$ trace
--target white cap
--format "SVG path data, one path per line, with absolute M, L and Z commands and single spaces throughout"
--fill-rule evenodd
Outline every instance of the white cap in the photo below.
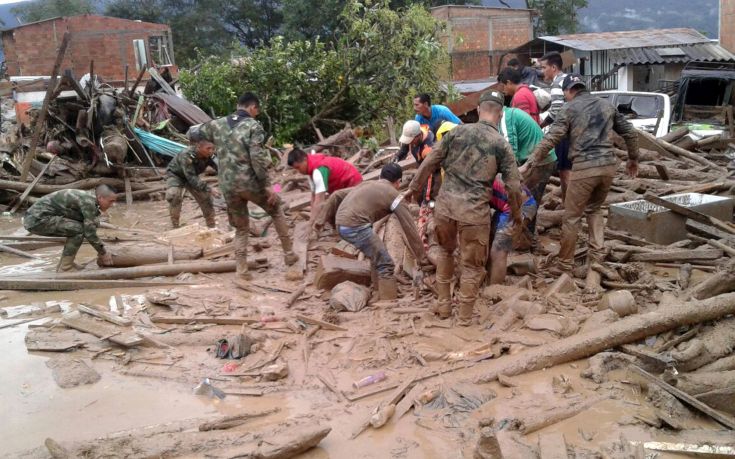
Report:
M 421 130 L 420 123 L 414 120 L 408 120 L 403 126 L 401 135 L 399 141 L 402 144 L 410 144 L 414 138 L 421 134 Z

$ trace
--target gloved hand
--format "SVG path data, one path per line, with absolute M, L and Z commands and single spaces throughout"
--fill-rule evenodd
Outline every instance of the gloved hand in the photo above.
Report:
M 112 266 L 113 262 L 112 255 L 109 251 L 105 251 L 107 252 L 98 255 L 97 260 L 97 264 L 101 267 Z

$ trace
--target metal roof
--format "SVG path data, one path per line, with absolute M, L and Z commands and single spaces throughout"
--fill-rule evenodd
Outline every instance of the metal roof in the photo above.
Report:
M 701 43 L 710 43 L 709 39 L 694 29 L 686 28 L 674 28 L 672 29 L 654 29 L 612 32 L 592 33 L 539 37 L 540 40 L 558 44 L 566 47 L 584 51 L 595 51 L 619 49 L 689 45 Z
M 718 45 L 713 43 L 700 43 L 691 45 L 674 47 L 625 48 L 621 49 L 613 49 L 608 51 L 608 59 L 614 64 L 626 64 L 630 65 L 639 64 L 685 63 L 693 61 L 718 62 L 735 61 L 735 55 Z

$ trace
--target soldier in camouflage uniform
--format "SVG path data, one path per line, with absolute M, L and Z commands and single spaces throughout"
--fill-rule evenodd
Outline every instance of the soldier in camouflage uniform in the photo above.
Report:
M 532 168 L 541 166 L 549 151 L 564 138 L 568 137 L 570 142 L 569 157 L 573 163 L 569 185 L 565 198 L 561 243 L 558 266 L 552 268 L 552 273 L 573 272 L 573 260 L 581 217 L 586 211 L 589 233 L 588 262 L 601 262 L 604 257 L 604 218 L 600 207 L 605 201 L 617 169 L 617 160 L 609 132 L 613 130 L 624 138 L 628 152 L 627 172 L 634 178 L 637 174 L 639 153 L 635 129 L 610 103 L 589 93 L 580 75 L 568 75 L 564 80 L 562 87 L 568 103 L 560 110 L 549 131 L 535 149 L 521 170 L 524 174 Z M 596 272 L 588 270 L 588 286 L 599 285 L 599 279 Z
M 166 199 L 169 204 L 171 221 L 174 228 L 179 227 L 181 209 L 184 192 L 188 191 L 199 204 L 208 227 L 212 228 L 216 226 L 215 214 L 212 197 L 219 197 L 219 193 L 198 177 L 209 165 L 217 171 L 217 167 L 212 159 L 215 149 L 213 143 L 203 138 L 198 128 L 191 128 L 188 134 L 191 146 L 178 154 L 170 161 L 167 170 L 167 184 Z
M 107 251 L 97 235 L 96 229 L 99 224 L 99 214 L 110 208 L 116 199 L 116 195 L 107 185 L 99 185 L 93 193 L 77 189 L 61 190 L 44 196 L 29 208 L 23 220 L 24 226 L 30 233 L 43 236 L 65 237 L 67 238 L 57 270 L 66 271 L 82 268 L 74 263 L 75 257 L 85 237 L 98 253 L 97 263 L 101 266 L 108 266 L 112 264 L 111 254 Z
M 512 218 L 515 225 L 520 228 L 521 217 L 520 178 L 511 145 L 498 133 L 497 124 L 501 117 L 504 95 L 494 90 L 481 95 L 478 109 L 480 121 L 474 124 L 459 125 L 444 136 L 438 147 L 423 161 L 409 187 L 409 193 L 415 197 L 430 174 L 440 165 L 444 171 L 444 178 L 435 204 L 435 220 L 437 237 L 440 248 L 436 273 L 438 300 L 432 311 L 444 319 L 451 315 L 450 283 L 454 273 L 454 263 L 453 254 L 457 246 L 458 234 L 461 257 L 461 273 L 458 315 L 460 326 L 470 326 L 477 294 L 485 274 L 485 265 L 488 252 L 490 225 L 490 201 L 493 181 L 499 170 L 506 185 Z
M 264 148 L 265 133 L 261 125 L 255 118 L 259 113 L 260 109 L 259 99 L 253 94 L 248 92 L 239 98 L 236 113 L 204 124 L 200 128 L 203 137 L 214 143 L 219 161 L 219 185 L 228 207 L 228 216 L 230 223 L 235 229 L 235 247 L 237 282 L 241 284 L 251 279 L 247 265 L 247 248 L 249 228 L 248 202 L 253 202 L 262 208 L 271 216 L 282 245 L 286 265 L 292 265 L 299 259 L 293 251 L 282 203 L 278 195 L 272 191 L 268 170 L 270 156 Z

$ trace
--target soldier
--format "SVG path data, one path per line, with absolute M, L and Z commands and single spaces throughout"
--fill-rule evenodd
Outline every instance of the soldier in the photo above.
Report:
M 219 161 L 218 175 L 220 188 L 227 204 L 229 222 L 235 229 L 236 284 L 242 287 L 247 287 L 247 283 L 252 277 L 248 271 L 247 258 L 247 250 L 249 227 L 249 217 L 248 202 L 253 202 L 265 210 L 272 218 L 284 252 L 284 260 L 287 265 L 292 265 L 299 259 L 292 249 L 292 241 L 290 237 L 281 199 L 272 191 L 268 170 L 271 158 L 263 146 L 265 134 L 261 124 L 254 119 L 260 113 L 260 103 L 258 97 L 247 91 L 238 100 L 237 110 L 234 114 L 211 121 L 201 126 L 200 131 L 203 137 L 214 144 Z
M 408 193 L 415 197 L 429 175 L 440 165 L 444 171 L 444 179 L 435 204 L 435 219 L 437 236 L 440 247 L 437 269 L 437 282 L 438 300 L 432 311 L 445 319 L 451 315 L 450 283 L 454 273 L 453 254 L 457 246 L 458 238 L 461 255 L 461 277 L 459 291 L 459 325 L 470 326 L 479 287 L 484 278 L 490 231 L 490 203 L 492 183 L 499 169 L 505 182 L 513 222 L 520 229 L 520 179 L 514 155 L 510 146 L 497 131 L 497 124 L 501 118 L 504 96 L 499 91 L 490 91 L 481 95 L 478 108 L 479 123 L 459 125 L 448 133 L 421 165 L 410 185 Z
M 215 213 L 211 197 L 220 197 L 219 192 L 200 179 L 199 175 L 209 166 L 217 171 L 217 167 L 212 158 L 215 150 L 214 144 L 204 138 L 198 128 L 191 128 L 188 133 L 191 146 L 178 154 L 170 161 L 167 170 L 167 184 L 166 199 L 169 204 L 171 221 L 174 228 L 179 227 L 181 209 L 184 192 L 188 191 L 199 204 L 208 227 L 213 229 L 216 225 Z
M 73 262 L 75 257 L 85 237 L 98 253 L 97 262 L 98 266 L 108 266 L 112 264 L 112 257 L 98 237 L 96 231 L 99 221 L 100 213 L 110 208 L 116 200 L 116 194 L 107 185 L 99 185 L 96 189 L 94 194 L 86 191 L 74 189 L 57 191 L 41 198 L 29 208 L 23 220 L 24 226 L 30 233 L 43 236 L 67 237 L 57 271 L 79 270 L 83 268 Z
M 552 268 L 551 272 L 558 275 L 564 272 L 571 274 L 574 266 L 574 253 L 582 214 L 586 212 L 589 232 L 588 263 L 601 262 L 604 257 L 604 218 L 601 208 L 605 201 L 617 169 L 617 161 L 610 135 L 612 129 L 624 138 L 628 152 L 627 172 L 633 177 L 637 176 L 639 155 L 636 131 L 632 125 L 608 102 L 589 93 L 580 75 L 567 75 L 562 86 L 567 103 L 559 112 L 549 131 L 530 156 L 528 162 L 520 169 L 523 173 L 542 164 L 550 150 L 563 139 L 568 137 L 570 142 L 569 157 L 573 161 L 568 191 L 565 198 L 561 242 L 558 265 Z M 599 277 L 591 268 L 588 272 L 587 285 L 593 288 L 595 283 L 599 286 Z

